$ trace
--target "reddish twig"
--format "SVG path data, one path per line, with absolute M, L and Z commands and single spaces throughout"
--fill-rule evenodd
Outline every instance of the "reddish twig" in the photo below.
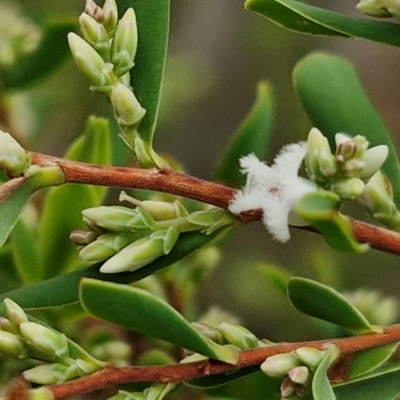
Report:
M 237 190 L 176 172 L 171 169 L 146 169 L 103 166 L 79 162 L 70 161 L 63 159 L 37 153 L 31 153 L 33 163 L 42 166 L 50 166 L 59 165 L 64 171 L 66 182 L 106 186 L 111 187 L 144 189 L 169 193 L 211 204 L 226 210 Z M 400 234 L 359 221 L 353 220 L 353 234 L 360 243 L 369 243 L 372 248 L 390 253 L 400 255 Z M 237 216 L 240 221 L 245 223 L 261 219 L 262 214 L 261 210 L 254 210 Z

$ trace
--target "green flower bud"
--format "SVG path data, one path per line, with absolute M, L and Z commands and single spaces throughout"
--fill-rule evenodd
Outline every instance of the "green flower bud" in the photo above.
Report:
M 117 77 L 121 76 L 128 72 L 134 65 L 133 61 L 136 54 L 138 39 L 136 17 L 133 8 L 129 8 L 118 23 L 112 42 L 111 51 L 111 60 L 114 65 L 114 72 Z
M 67 339 L 64 334 L 59 333 L 39 324 L 32 322 L 24 322 L 20 324 L 20 331 L 22 336 L 30 347 L 34 352 L 36 357 L 49 361 L 62 359 L 67 357 L 69 352 Z
M 29 400 L 54 400 L 54 394 L 52 390 L 46 387 L 39 387 L 41 388 L 31 389 L 29 391 Z
M 98 22 L 93 18 L 86 13 L 82 13 L 79 18 L 79 24 L 81 32 L 84 38 L 93 48 L 99 52 L 99 54 L 107 59 L 110 51 L 110 43 L 107 32 L 103 25 Z
M 224 339 L 221 333 L 221 331 L 214 327 L 206 323 L 192 322 L 191 324 L 199 333 L 213 341 L 219 344 L 223 344 L 224 343 Z
M 9 133 L 4 132 L 0 130 L 0 169 L 4 170 L 16 176 L 22 175 L 24 171 L 30 167 L 30 158 L 29 154 L 22 147 Z
M 100 269 L 101 272 L 106 273 L 115 273 L 136 270 L 152 262 L 161 256 L 169 253 L 177 241 L 179 234 L 172 226 L 165 231 L 158 231 L 146 237 L 136 241 L 127 246 L 117 254 L 106 262 Z
M 365 164 L 362 160 L 357 158 L 353 158 L 343 163 L 341 170 L 344 176 L 351 178 L 352 177 L 359 177 L 362 171 L 365 166 Z
M 30 356 L 28 349 L 24 341 L 20 339 L 17 335 L 4 331 L 0 331 L 0 352 L 1 352 L 11 357 L 18 358 L 22 359 L 27 358 Z
M 309 369 L 305 366 L 298 366 L 293 368 L 288 371 L 288 375 L 291 381 L 297 384 L 306 385 L 309 379 Z
M 289 379 L 290 378 L 285 378 L 282 382 L 280 388 L 280 390 L 281 400 L 290 399 L 291 397 L 295 392 L 295 390 L 296 384 Z
M 23 375 L 25 379 L 31 382 L 42 385 L 51 385 L 60 383 L 68 381 L 75 378 L 79 376 L 75 367 L 73 366 L 68 366 L 58 363 L 53 364 L 42 364 L 23 372 Z
M 284 377 L 289 370 L 300 365 L 300 360 L 295 354 L 291 353 L 285 353 L 283 354 L 279 354 L 268 357 L 261 365 L 261 370 L 267 375 L 271 377 Z
M 322 179 L 321 176 L 316 176 L 316 181 L 319 182 L 319 181 L 324 182 L 327 180 L 323 178 L 332 178 L 338 171 L 338 168 L 336 160 L 333 154 L 327 152 L 323 152 L 319 155 L 318 162 L 318 174 L 321 175 L 321 173 L 323 177 Z
M 331 186 L 331 190 L 337 194 L 341 199 L 345 200 L 354 199 L 358 197 L 362 194 L 365 187 L 364 183 L 361 179 L 352 177 L 354 178 L 347 178 L 334 182 Z
M 388 155 L 389 151 L 387 145 L 380 145 L 369 149 L 363 154 L 360 160 L 364 162 L 364 166 L 362 169 L 360 176 L 361 179 L 366 180 L 370 179 L 381 167 L 385 161 Z
M 112 85 L 110 98 L 111 102 L 114 112 L 116 118 L 119 125 L 127 127 L 136 128 L 139 124 L 144 116 L 146 112 L 141 106 L 134 94 L 130 89 L 126 87 L 122 84 L 118 82 Z
M 85 7 L 85 13 L 96 21 L 100 23 L 104 20 L 104 13 L 100 6 L 99 6 L 92 0 L 86 0 Z
M 312 369 L 316 369 L 319 364 L 324 356 L 324 352 L 314 348 L 308 347 L 301 347 L 297 349 L 296 348 L 295 353 L 301 361 L 304 364 L 308 367 Z
M 391 15 L 398 19 L 400 19 L 400 2 L 397 0 L 380 0 L 381 4 L 386 8 Z
M 106 0 L 103 6 L 103 8 L 104 18 L 102 22 L 110 38 L 113 36 L 118 22 L 118 12 L 117 5 L 115 1 L 116 0 Z
M 361 0 L 356 6 L 356 8 L 365 14 L 373 17 L 377 17 L 384 18 L 391 17 L 392 15 L 381 3 L 379 0 Z
M 94 91 L 96 87 L 101 87 L 110 86 L 112 82 L 111 72 L 102 58 L 96 50 L 84 40 L 74 33 L 68 33 L 68 41 L 71 52 L 77 66 L 81 71 L 89 80 L 94 87 Z
M 220 332 L 227 342 L 234 345 L 241 349 L 249 349 L 258 347 L 258 340 L 254 334 L 243 326 L 234 323 L 222 322 L 217 327 Z
M 100 227 L 112 231 L 130 231 L 127 227 L 128 222 L 139 215 L 136 210 L 121 206 L 100 206 L 86 209 L 82 211 L 82 214 L 85 219 L 90 221 Z
M 16 303 L 10 299 L 7 298 L 3 300 L 3 305 L 5 310 L 5 314 L 10 322 L 12 323 L 14 327 L 18 330 L 20 324 L 24 322 L 28 322 L 28 318 L 25 313 L 23 309 Z

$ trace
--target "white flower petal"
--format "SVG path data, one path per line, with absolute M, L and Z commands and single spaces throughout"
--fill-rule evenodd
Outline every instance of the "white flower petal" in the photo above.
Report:
M 290 144 L 283 147 L 280 152 L 276 157 L 274 161 L 274 165 L 272 167 L 277 173 L 281 180 L 297 178 L 297 174 L 301 164 L 306 154 L 307 150 L 307 142 L 301 142 L 294 144 Z

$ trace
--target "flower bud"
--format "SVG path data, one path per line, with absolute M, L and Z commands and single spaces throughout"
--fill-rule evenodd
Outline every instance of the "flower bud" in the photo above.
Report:
M 398 19 L 400 19 L 400 4 L 398 0 L 380 0 L 381 4 L 389 11 L 392 16 Z
M 365 187 L 364 183 L 361 179 L 352 177 L 354 178 L 348 178 L 342 179 L 333 183 L 330 189 L 337 194 L 341 199 L 346 200 L 354 199 L 358 197 L 362 194 Z
M 204 323 L 196 322 L 192 322 L 191 324 L 199 333 L 213 341 L 219 344 L 223 344 L 224 342 L 223 337 L 220 330 L 208 324 Z
M 20 324 L 20 331 L 22 336 L 30 347 L 35 353 L 36 357 L 50 361 L 61 359 L 67 357 L 69 352 L 67 339 L 64 334 L 59 333 L 39 324 L 32 322 L 24 322 Z
M 29 400 L 54 400 L 54 394 L 52 390 L 47 387 L 38 387 L 40 388 L 30 389 L 29 392 Z
M 0 169 L 4 170 L 16 176 L 22 175 L 25 170 L 29 168 L 30 164 L 30 157 L 28 153 L 22 147 L 9 133 L 4 132 L 0 130 Z
M 118 22 L 118 12 L 117 5 L 115 1 L 116 0 L 106 0 L 103 6 L 103 8 L 104 18 L 102 22 L 110 38 L 113 36 Z
M 306 385 L 308 381 L 309 377 L 309 369 L 305 366 L 298 366 L 293 368 L 288 371 L 288 375 L 291 381 L 297 384 Z
M 86 13 L 82 13 L 79 18 L 79 22 L 80 30 L 82 34 L 84 39 L 96 50 L 102 55 L 106 57 L 109 55 L 110 48 L 110 44 L 107 32 L 103 25 L 98 22 L 93 18 Z
M 285 378 L 282 382 L 280 388 L 280 390 L 281 400 L 287 399 L 295 393 L 295 386 L 297 385 L 288 378 Z
M 69 237 L 76 245 L 87 245 L 95 241 L 99 235 L 99 233 L 98 232 L 82 230 L 76 230 L 72 231 Z
M 133 8 L 129 8 L 118 23 L 112 42 L 111 51 L 111 60 L 114 65 L 114 72 L 117 77 L 121 76 L 128 72 L 134 65 L 133 61 L 136 54 L 138 38 L 137 30 L 136 17 Z
M 299 358 L 303 364 L 312 369 L 316 369 L 316 368 L 319 364 L 323 358 L 324 352 L 314 348 L 308 347 L 301 347 L 297 349 L 296 348 L 295 353 Z
M 254 334 L 243 326 L 234 323 L 222 322 L 217 327 L 220 332 L 227 342 L 234 345 L 241 349 L 249 349 L 258 347 L 258 340 Z
M 361 179 L 366 180 L 370 179 L 381 167 L 385 161 L 388 155 L 389 149 L 388 151 L 388 146 L 384 145 L 380 145 L 374 147 L 367 150 L 360 159 L 364 162 L 364 166 L 362 169 L 360 176 Z
M 118 82 L 112 85 L 110 98 L 111 102 L 114 112 L 116 118 L 119 125 L 132 127 L 134 128 L 138 126 L 144 116 L 146 112 L 141 106 L 134 94 L 131 90 L 122 84 Z
M 96 20 L 96 21 L 101 23 L 103 21 L 104 17 L 104 13 L 100 6 L 99 6 L 92 0 L 86 0 L 85 7 L 85 13 L 89 16 Z
M 384 18 L 391 17 L 392 15 L 381 3 L 379 0 L 361 0 L 356 6 L 356 8 L 365 14 L 373 17 L 377 17 Z
M 261 370 L 267 375 L 271 377 L 284 377 L 290 369 L 300 365 L 300 361 L 298 357 L 291 353 L 285 353 L 283 354 L 279 354 L 268 357 L 261 365 Z
M 4 331 L 0 331 L 0 352 L 1 352 L 11 357 L 23 359 L 29 357 L 29 352 L 27 347 L 24 341 L 20 339 L 17 335 Z
M 5 310 L 5 314 L 10 322 L 13 324 L 14 328 L 18 329 L 19 325 L 24 322 L 28 322 L 28 319 L 23 309 L 16 303 L 10 299 L 8 298 L 7 298 L 3 300 L 3 305 Z
M 58 363 L 53 364 L 42 364 L 23 372 L 23 375 L 25 379 L 31 382 L 42 385 L 51 385 L 64 382 L 76 378 L 79 374 L 74 366 L 68 366 Z

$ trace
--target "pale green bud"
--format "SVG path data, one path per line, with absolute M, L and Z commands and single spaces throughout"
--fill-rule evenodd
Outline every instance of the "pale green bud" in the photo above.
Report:
M 171 227 L 168 230 L 155 232 L 149 236 L 138 240 L 127 246 L 113 257 L 104 263 L 100 270 L 102 273 L 115 273 L 136 270 L 152 262 L 161 256 L 169 253 L 177 241 L 179 234 L 176 230 Z
M 398 0 L 380 0 L 381 4 L 391 13 L 391 15 L 398 19 L 400 19 L 400 1 Z
M 362 194 L 365 187 L 364 183 L 361 179 L 352 177 L 354 178 L 347 178 L 339 180 L 335 182 L 331 185 L 331 190 L 335 192 L 341 199 L 346 200 L 354 199 L 358 197 Z
M 111 51 L 111 60 L 114 65 L 114 72 L 117 77 L 121 76 L 128 72 L 134 65 L 133 59 L 134 60 L 137 48 L 138 39 L 136 17 L 133 8 L 129 8 L 118 23 L 112 42 Z
M 68 34 L 68 41 L 71 52 L 77 66 L 80 70 L 89 80 L 94 87 L 99 87 L 110 86 L 112 82 L 111 72 L 102 58 L 96 50 L 84 40 L 73 32 Z
M 29 400 L 53 400 L 55 399 L 54 394 L 52 390 L 46 387 L 39 387 L 41 388 L 31 389 L 29 391 Z
M 361 159 L 357 158 L 353 158 L 348 160 L 343 163 L 341 170 L 344 176 L 349 177 L 359 177 L 362 171 L 365 166 L 365 164 Z
M 90 262 L 96 262 L 104 260 L 113 256 L 134 240 L 136 235 L 120 233 L 122 234 L 107 233 L 97 237 L 97 238 L 94 242 L 90 243 L 80 250 L 79 256 L 82 260 Z
M 308 347 L 301 347 L 297 349 L 296 348 L 295 353 L 301 361 L 304 364 L 308 367 L 312 369 L 316 369 L 316 368 L 319 364 L 324 356 L 324 352 L 314 348 Z
M 281 400 L 284 400 L 292 398 L 291 397 L 295 392 L 295 390 L 296 384 L 289 379 L 290 378 L 285 378 L 282 382 L 280 388 Z
M 118 21 L 118 12 L 117 5 L 115 0 L 106 0 L 103 6 L 104 19 L 103 19 L 102 23 L 111 38 L 114 34 Z
M 9 133 L 4 132 L 0 130 L 0 169 L 4 170 L 16 176 L 22 175 L 25 170 L 29 168 L 30 164 L 30 158 L 29 154 L 23 148 Z
M 258 340 L 254 334 L 243 326 L 234 323 L 222 322 L 217 327 L 220 332 L 227 342 L 234 345 L 241 349 L 249 349 L 258 347 Z
M 364 166 L 362 169 L 360 176 L 361 179 L 366 180 L 370 179 L 381 167 L 385 161 L 388 155 L 389 150 L 387 145 L 380 145 L 369 149 L 365 151 L 365 152 L 360 159 L 364 162 Z
M 20 331 L 22 336 L 30 347 L 35 353 L 35 357 L 51 361 L 61 359 L 67 357 L 69 352 L 67 339 L 65 335 L 52 330 L 42 325 L 32 322 L 24 322 L 20 324 Z
M 95 241 L 99 235 L 99 233 L 98 232 L 82 230 L 76 230 L 72 231 L 69 237 L 76 245 L 87 245 Z
M 96 50 L 104 57 L 108 57 L 110 49 L 110 43 L 107 32 L 104 26 L 98 22 L 93 18 L 86 13 L 82 13 L 79 18 L 79 22 L 80 30 L 85 40 Z
M 20 339 L 17 335 L 4 331 L 0 331 L 0 352 L 1 352 L 11 357 L 23 359 L 29 357 L 29 352 L 27 347 L 24 341 Z
M 384 18 L 391 17 L 392 15 L 381 3 L 379 0 L 361 0 L 356 6 L 356 8 L 365 14 L 373 17 L 377 17 Z
M 92 0 L 86 0 L 85 7 L 85 13 L 89 16 L 93 18 L 98 22 L 102 23 L 104 19 L 104 13 L 100 6 L 99 6 Z
M 288 375 L 291 381 L 298 384 L 305 385 L 306 385 L 309 379 L 309 369 L 305 366 L 298 366 L 293 368 L 288 371 Z
M 220 330 L 206 323 L 192 322 L 191 324 L 199 333 L 208 338 L 214 342 L 221 344 L 223 344 L 224 340 Z
M 24 322 L 28 322 L 28 318 L 25 313 L 23 309 L 16 303 L 10 299 L 8 298 L 7 298 L 3 300 L 3 304 L 5 312 L 5 314 L 8 319 L 13 325 L 14 327 L 18 329 L 19 325 Z
M 326 181 L 320 177 L 317 176 L 321 174 L 325 177 L 329 178 L 333 177 L 338 171 L 336 160 L 333 154 L 327 152 L 323 152 L 319 155 L 318 162 L 318 168 L 317 172 L 318 174 L 316 177 L 317 183 L 319 179 L 321 181 Z
M 284 377 L 290 369 L 300 365 L 300 361 L 298 357 L 291 353 L 285 353 L 283 354 L 279 354 L 268 357 L 260 366 L 262 371 L 267 375 L 271 377 Z
M 30 382 L 42 385 L 51 385 L 60 383 L 68 381 L 80 375 L 78 374 L 75 366 L 68 366 L 58 363 L 53 364 L 42 364 L 34 367 L 28 370 L 23 372 L 23 375 L 26 380 Z
M 132 127 L 134 128 L 138 126 L 144 116 L 146 112 L 141 106 L 134 94 L 130 89 L 118 82 L 112 85 L 110 98 L 111 102 L 114 112 L 116 118 L 119 125 Z

